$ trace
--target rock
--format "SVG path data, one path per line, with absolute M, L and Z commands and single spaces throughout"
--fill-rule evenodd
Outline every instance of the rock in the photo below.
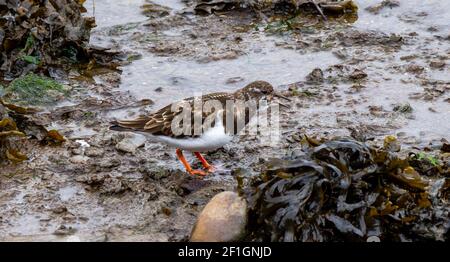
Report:
M 312 72 L 307 75 L 306 78 L 308 82 L 323 82 L 324 80 L 324 76 L 323 71 L 319 68 L 314 68 Z
M 110 176 L 103 174 L 93 174 L 91 175 L 85 175 L 76 177 L 75 181 L 76 180 L 78 182 L 84 183 L 92 186 L 99 185 L 103 184 L 106 178 Z
M 80 148 L 75 148 L 71 150 L 71 153 L 74 155 L 81 155 L 83 152 L 84 151 Z
M 450 153 L 450 144 L 448 143 L 443 143 L 442 148 L 441 146 L 441 151 L 446 153 Z
M 62 205 L 57 205 L 51 209 L 52 212 L 56 214 L 60 214 L 64 213 L 68 211 L 66 206 Z
M 387 151 L 394 152 L 399 152 L 401 149 L 401 145 L 397 138 L 395 136 L 389 135 L 384 138 L 384 146 L 383 146 Z
M 431 68 L 433 68 L 437 69 L 445 67 L 446 63 L 444 61 L 440 61 L 438 60 L 436 61 L 431 61 L 429 65 L 430 65 Z
M 226 60 L 230 60 L 238 58 L 242 53 L 238 51 L 234 50 L 229 50 L 231 51 L 226 51 L 219 54 L 217 54 L 201 57 L 198 60 L 197 58 L 197 62 L 202 63 L 208 63 L 213 61 Z
M 355 92 L 360 92 L 362 89 L 367 88 L 363 85 L 359 84 L 354 84 L 356 85 L 353 85 L 350 87 L 352 91 L 353 90 Z
M 96 162 L 96 166 L 107 169 L 107 168 L 111 168 L 119 166 L 121 163 L 122 162 L 118 159 L 112 159 L 108 158 L 110 159 L 103 159 L 101 160 L 102 161 Z
M 348 56 L 348 54 L 343 50 L 336 50 L 338 51 L 333 51 L 332 54 L 338 58 L 342 60 L 346 59 Z
M 413 110 L 412 106 L 408 103 L 402 104 L 401 103 L 394 105 L 393 110 L 393 111 L 401 113 L 412 113 L 413 111 Z
M 165 207 L 161 207 L 160 213 L 167 215 L 165 216 L 170 216 L 173 212 L 173 211 L 170 207 L 164 206 Z
M 96 157 L 103 156 L 104 152 L 102 149 L 94 147 L 90 147 L 85 149 L 85 155 L 91 157 Z
M 129 134 L 116 145 L 116 149 L 120 150 L 121 151 L 132 153 L 134 154 L 137 148 L 141 147 L 145 144 L 146 140 L 145 136 L 139 134 L 127 133 Z
M 244 78 L 237 76 L 239 77 L 233 77 L 229 78 L 226 80 L 226 84 L 233 84 L 238 83 L 244 81 Z
M 192 193 L 197 191 L 206 186 L 210 185 L 210 181 L 207 181 L 194 178 L 190 176 L 181 181 L 178 187 L 177 191 L 179 195 L 184 196 Z
M 70 226 L 62 225 L 60 225 L 54 232 L 53 234 L 56 235 L 61 235 L 59 236 L 68 235 L 74 234 L 77 230 L 74 228 Z
M 90 158 L 82 155 L 76 155 L 70 158 L 70 162 L 74 164 L 82 164 L 86 163 L 89 159 Z
M 213 197 L 200 214 L 191 234 L 190 241 L 195 242 L 222 242 L 237 241 L 244 235 L 247 222 L 247 202 L 235 192 L 225 191 Z
M 102 193 L 111 194 L 115 194 L 120 193 L 125 191 L 130 188 L 118 178 L 114 177 L 106 177 L 104 181 L 100 190 Z
M 378 14 L 381 10 L 387 7 L 391 8 L 400 6 L 400 5 L 399 1 L 395 0 L 383 0 L 383 1 L 377 4 L 367 7 L 365 10 L 369 12 L 374 14 Z
M 369 237 L 368 237 L 366 241 L 369 242 L 381 242 L 380 238 L 376 236 L 371 236 Z
M 400 60 L 403 61 L 410 61 L 418 58 L 418 55 L 414 54 L 412 55 L 408 55 L 400 57 Z
M 153 18 L 158 18 L 166 16 L 170 14 L 171 9 L 168 7 L 152 3 L 147 3 L 141 6 L 142 12 L 142 13 L 148 17 Z
M 350 75 L 349 78 L 353 80 L 358 80 L 363 79 L 367 77 L 367 74 L 363 71 L 359 69 L 355 69 Z
M 419 74 L 423 72 L 424 71 L 424 67 L 421 66 L 413 63 L 412 63 L 406 66 L 406 72 L 408 72 L 414 74 Z

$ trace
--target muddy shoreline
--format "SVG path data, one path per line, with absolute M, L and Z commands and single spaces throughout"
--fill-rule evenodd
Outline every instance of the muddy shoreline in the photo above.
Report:
M 98 69 L 82 74 L 74 70 L 67 77 L 67 85 L 72 87 L 72 97 L 40 114 L 41 122 L 60 131 L 68 140 L 61 146 L 43 146 L 32 140 L 25 142 L 29 161 L 2 168 L 0 176 L 0 241 L 187 241 L 198 214 L 212 196 L 226 190 L 237 190 L 236 175 L 251 176 L 259 171 L 270 158 L 297 154 L 299 147 L 298 138 L 302 133 L 311 137 L 328 138 L 339 136 L 365 137 L 371 145 L 382 145 L 385 135 L 396 135 L 404 153 L 425 151 L 449 163 L 449 156 L 439 154 L 439 150 L 450 137 L 450 76 L 449 72 L 450 34 L 444 21 L 450 17 L 448 4 L 436 0 L 426 5 L 418 1 L 400 1 L 400 7 L 384 8 L 375 14 L 366 10 L 372 1 L 359 1 L 358 21 L 331 21 L 324 23 L 318 18 L 292 20 L 293 29 L 286 29 L 280 20 L 263 21 L 248 12 L 231 12 L 202 16 L 182 13 L 183 4 L 178 1 L 155 1 L 161 5 L 167 4 L 168 14 L 163 16 L 143 15 L 138 2 L 125 5 L 121 19 L 114 19 L 110 1 L 96 1 L 96 28 L 91 36 L 91 43 L 126 53 L 127 63 L 118 70 Z M 216 91 L 232 91 L 254 80 L 267 80 L 295 100 L 292 107 L 281 114 L 282 140 L 276 149 L 263 144 L 255 137 L 237 137 L 233 143 L 207 155 L 211 162 L 220 167 L 220 171 L 202 181 L 183 172 L 172 149 L 161 144 L 149 142 L 129 152 L 116 148 L 118 143 L 130 135 L 108 131 L 109 122 L 116 118 L 129 118 L 152 111 L 183 97 Z M 92 16 L 91 0 L 84 4 Z M 403 110 L 407 104 L 413 110 Z

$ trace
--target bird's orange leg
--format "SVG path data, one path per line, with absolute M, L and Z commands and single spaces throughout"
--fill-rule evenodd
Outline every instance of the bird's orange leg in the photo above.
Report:
M 198 152 L 194 152 L 194 154 L 201 162 L 204 168 L 209 172 L 214 172 L 215 170 L 214 166 L 210 165 L 204 157 Z
M 203 176 L 207 175 L 207 173 L 201 170 L 193 170 L 190 165 L 185 158 L 183 154 L 181 149 L 177 149 L 176 152 L 177 156 L 179 159 L 183 164 L 187 172 L 192 175 L 196 175 Z

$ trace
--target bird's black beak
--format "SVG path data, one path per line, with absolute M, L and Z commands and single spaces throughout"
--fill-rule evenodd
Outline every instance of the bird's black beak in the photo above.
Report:
M 275 92 L 274 95 L 276 97 L 287 100 L 287 101 L 292 102 L 292 99 L 289 98 L 280 94 Z M 291 107 L 283 103 L 279 102 L 277 103 L 282 107 L 287 108 Z

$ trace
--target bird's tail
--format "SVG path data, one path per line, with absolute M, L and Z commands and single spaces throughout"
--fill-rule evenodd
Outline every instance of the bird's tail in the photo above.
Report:
M 126 120 L 112 121 L 111 123 L 110 130 L 119 131 L 136 131 L 143 130 L 145 126 L 148 121 L 148 119 L 144 117 L 139 117 L 139 118 L 132 120 Z
M 126 128 L 114 123 L 115 122 L 111 122 L 112 125 L 109 128 L 109 130 L 118 131 L 131 131 L 130 129 Z

